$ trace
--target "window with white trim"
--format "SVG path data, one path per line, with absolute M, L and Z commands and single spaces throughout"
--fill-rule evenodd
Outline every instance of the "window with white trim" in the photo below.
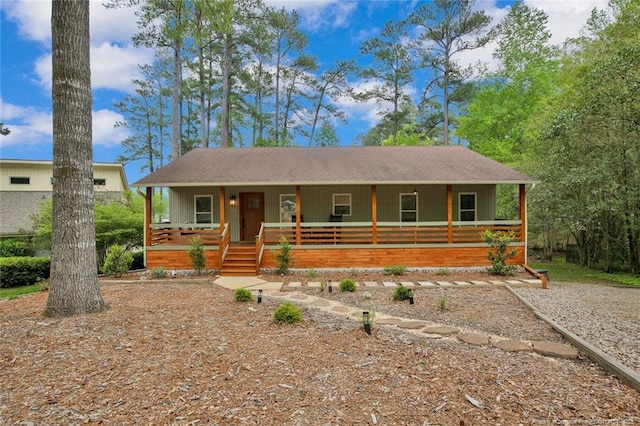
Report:
M 418 194 L 414 193 L 400 193 L 400 218 L 401 222 L 418 222 Z
M 209 224 L 213 222 L 213 197 L 210 195 L 197 195 L 194 197 L 195 211 L 195 223 Z
M 293 222 L 293 218 L 296 213 L 296 203 L 295 194 L 280 194 L 280 223 L 289 223 Z
M 30 183 L 30 177 L 10 177 L 10 184 L 15 185 L 13 184 L 22 185 L 29 185 Z
M 476 193 L 459 193 L 459 221 L 476 221 L 476 209 L 477 211 L 476 202 Z
M 332 214 L 338 216 L 338 215 L 345 216 L 351 216 L 351 207 L 352 201 L 351 194 L 333 194 L 333 199 Z

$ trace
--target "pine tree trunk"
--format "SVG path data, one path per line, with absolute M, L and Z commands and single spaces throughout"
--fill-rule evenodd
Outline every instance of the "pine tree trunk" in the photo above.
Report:
M 50 288 L 47 304 L 44 312 L 46 316 L 56 317 L 103 311 L 107 306 L 101 297 L 97 274 L 95 236 L 92 152 L 92 101 L 90 71 L 89 32 L 89 0 L 54 0 L 52 6 L 52 57 L 53 139 L 53 225 Z

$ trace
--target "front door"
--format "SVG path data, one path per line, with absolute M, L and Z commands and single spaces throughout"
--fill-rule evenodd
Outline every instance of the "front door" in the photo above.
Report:
M 264 220 L 264 193 L 240 193 L 239 196 L 241 210 L 240 213 L 241 226 L 240 241 L 246 241 L 253 242 L 260 229 L 261 224 Z

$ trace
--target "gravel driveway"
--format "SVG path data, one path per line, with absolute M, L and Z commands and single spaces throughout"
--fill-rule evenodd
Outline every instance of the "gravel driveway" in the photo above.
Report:
M 561 325 L 583 338 L 636 372 L 640 373 L 640 288 L 634 287 L 610 286 L 587 284 L 551 283 L 548 290 L 537 288 L 517 288 L 516 291 L 539 310 Z

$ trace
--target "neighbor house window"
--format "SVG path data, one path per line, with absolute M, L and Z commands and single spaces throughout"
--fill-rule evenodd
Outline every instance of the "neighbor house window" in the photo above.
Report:
M 333 194 L 333 215 L 351 216 L 351 194 Z
M 476 221 L 476 193 L 459 193 L 459 221 Z
M 208 195 L 195 195 L 195 223 L 213 223 L 213 218 L 212 209 L 213 207 L 212 196 Z
M 106 184 L 106 179 L 104 178 L 94 178 L 93 180 L 93 184 L 96 186 L 105 186 Z
M 293 222 L 293 218 L 296 213 L 296 205 L 295 194 L 280 194 L 280 223 L 288 223 Z
M 401 193 L 400 196 L 400 214 L 401 222 L 418 222 L 418 195 L 413 193 Z
M 10 177 L 10 184 L 25 185 L 29 185 L 30 183 L 30 177 Z

